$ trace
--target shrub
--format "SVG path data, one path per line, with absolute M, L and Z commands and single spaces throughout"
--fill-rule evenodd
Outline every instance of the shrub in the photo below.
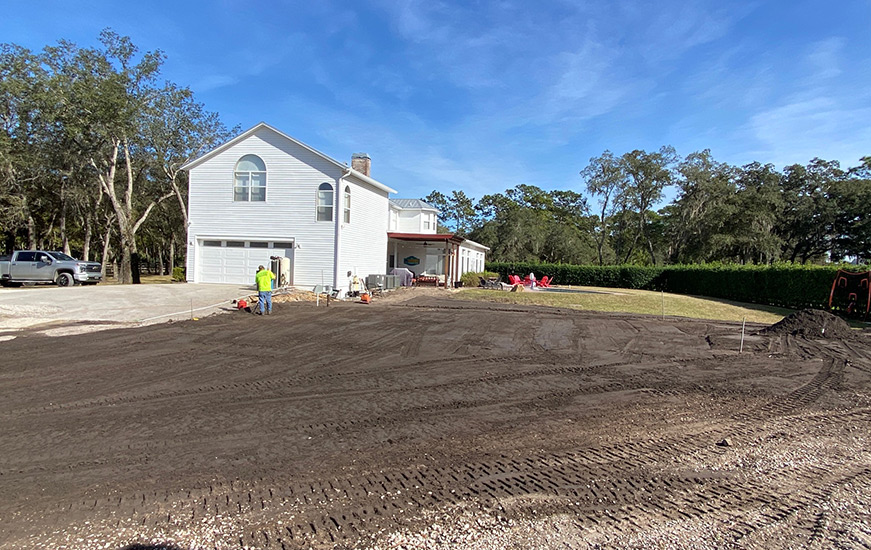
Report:
M 462 275 L 460 279 L 462 286 L 467 288 L 472 287 L 478 287 L 480 284 L 479 277 L 487 278 L 490 277 L 496 277 L 500 275 L 496 272 L 488 271 L 484 271 L 482 272 L 467 272 Z
M 552 278 L 556 284 L 636 289 L 659 290 L 679 294 L 687 294 L 796 309 L 809 308 L 826 309 L 833 280 L 839 266 L 833 265 L 824 266 L 783 263 L 768 265 L 706 264 L 664 266 L 660 267 L 628 265 L 622 266 L 595 266 L 585 265 L 490 262 L 485 267 L 498 273 L 506 280 L 508 274 L 524 275 L 533 272 L 539 280 L 544 274 Z M 867 266 L 848 266 L 852 270 L 865 271 Z
M 172 280 L 175 281 L 183 282 L 186 280 L 185 273 L 185 268 L 179 266 L 173 267 L 172 274 Z

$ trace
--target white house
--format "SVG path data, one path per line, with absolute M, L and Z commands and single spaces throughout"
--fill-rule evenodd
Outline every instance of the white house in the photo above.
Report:
M 483 271 L 488 247 L 452 234 L 437 234 L 438 210 L 424 201 L 413 199 L 391 199 L 389 211 L 388 254 L 387 268 L 402 267 L 407 268 L 416 274 L 444 275 L 449 284 L 458 280 L 463 273 Z
M 349 167 L 262 122 L 237 137 L 183 167 L 189 174 L 189 219 L 187 249 L 187 281 L 198 283 L 252 283 L 258 265 L 269 265 L 271 257 L 287 257 L 291 262 L 286 284 L 305 287 L 323 284 L 346 289 L 348 271 L 364 279 L 370 274 L 386 274 L 394 267 L 407 267 L 417 274 L 442 275 L 448 286 L 464 272 L 482 270 L 487 248 L 462 238 L 436 233 L 438 210 L 420 200 L 389 200 L 394 189 L 370 177 L 370 158 L 364 154 L 355 154 Z

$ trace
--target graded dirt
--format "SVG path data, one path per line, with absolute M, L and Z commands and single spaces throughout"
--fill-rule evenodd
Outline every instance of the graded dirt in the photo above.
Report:
M 367 304 L 278 303 L 272 316 L 229 313 L 193 321 L 55 337 L 24 333 L 0 347 L 0 548 L 161 548 L 190 549 L 269 548 L 859 548 L 871 546 L 868 510 L 871 503 L 871 349 L 863 332 L 842 339 L 750 326 L 740 355 L 741 324 L 454 301 L 445 291 L 407 291 Z

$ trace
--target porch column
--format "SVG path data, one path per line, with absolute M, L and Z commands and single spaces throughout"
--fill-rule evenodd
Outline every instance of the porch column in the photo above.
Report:
M 449 243 L 445 241 L 444 255 L 445 255 L 444 267 L 445 283 L 445 289 L 450 288 L 452 283 L 451 278 L 451 261 L 450 247 Z

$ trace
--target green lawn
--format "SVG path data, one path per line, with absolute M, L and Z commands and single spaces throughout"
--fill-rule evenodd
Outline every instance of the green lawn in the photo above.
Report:
M 141 284 L 168 284 L 172 283 L 171 275 L 141 275 L 140 278 Z M 116 278 L 112 277 L 107 277 L 102 284 L 120 284 Z
M 478 289 L 464 289 L 454 295 L 459 299 L 489 301 L 500 303 L 538 305 L 594 311 L 635 313 L 684 317 L 719 320 L 740 321 L 745 318 L 749 322 L 772 324 L 791 314 L 793 310 L 706 298 L 639 290 L 613 289 L 586 287 L 570 287 L 579 290 L 595 291 L 595 293 L 550 293 L 542 291 L 532 291 L 514 292 Z

